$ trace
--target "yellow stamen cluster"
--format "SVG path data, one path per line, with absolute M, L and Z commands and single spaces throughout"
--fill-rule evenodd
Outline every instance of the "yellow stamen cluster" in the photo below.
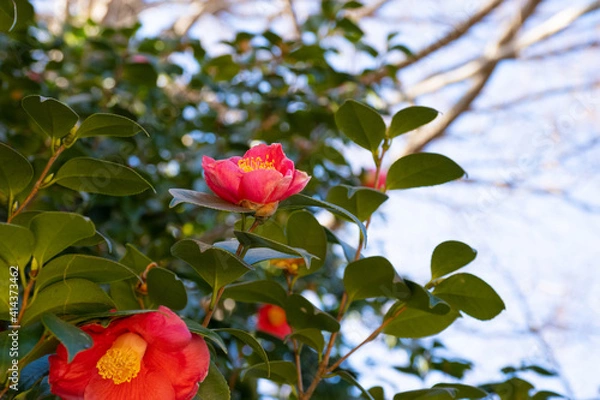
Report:
M 288 259 L 282 259 L 271 261 L 271 265 L 275 266 L 277 268 L 284 269 L 288 273 L 292 275 L 297 275 L 299 267 L 304 264 L 303 260 L 299 258 L 292 258 Z
M 99 375 L 105 379 L 110 379 L 117 385 L 125 382 L 129 382 L 137 376 L 141 367 L 141 361 L 147 347 L 147 343 L 139 336 L 133 333 L 126 333 L 117 338 L 113 345 L 99 360 L 96 365 Z
M 243 172 L 249 172 L 260 169 L 275 169 L 274 161 L 269 161 L 269 157 L 267 156 L 264 162 L 261 157 L 253 157 L 243 158 L 238 161 L 238 165 Z

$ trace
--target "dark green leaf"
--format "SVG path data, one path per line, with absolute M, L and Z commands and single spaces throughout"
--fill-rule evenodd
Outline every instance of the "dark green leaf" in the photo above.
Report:
M 58 184 L 73 190 L 94 193 L 116 196 L 127 196 L 143 192 L 148 189 L 153 189 L 151 184 L 134 170 L 126 166 L 108 161 L 85 157 L 69 159 L 58 171 L 55 176 L 54 181 Z
M 30 228 L 35 238 L 35 243 L 33 255 L 41 267 L 45 262 L 65 249 L 83 238 L 93 236 L 96 232 L 94 224 L 87 218 L 75 213 L 57 212 L 44 212 L 35 216 L 30 223 Z
M 8 266 L 17 266 L 21 268 L 24 268 L 31 257 L 34 245 L 34 236 L 30 230 L 22 226 L 2 223 L 0 223 L 0 265 L 5 264 Z
M 360 187 L 352 187 L 344 185 L 340 185 L 330 189 L 327 196 L 327 201 L 337 205 L 347 210 L 357 217 L 360 221 L 365 221 L 388 199 L 387 195 L 378 190 Z
M 126 265 L 134 271 L 139 275 L 145 271 L 149 265 L 153 263 L 153 261 L 134 247 L 133 245 L 127 243 L 126 248 L 126 253 L 120 261 L 120 263 Z
M 298 271 L 298 276 L 304 276 L 315 272 L 321 268 L 325 260 L 327 252 L 327 242 L 325 233 L 323 228 L 314 216 L 310 213 L 306 211 L 300 211 L 292 214 L 287 221 L 286 229 L 288 245 L 294 248 L 301 248 L 314 255 L 319 259 L 313 259 L 309 269 L 304 265 L 300 265 Z
M 405 156 L 394 162 L 388 171 L 386 183 L 387 190 L 401 189 L 405 189 L 417 187 L 432 186 L 441 184 L 458 179 L 465 175 L 465 171 L 452 160 L 442 155 L 431 153 L 418 153 Z
M 450 311 L 450 305 L 442 299 L 431 294 L 428 290 L 414 282 L 405 279 L 405 283 L 411 291 L 411 296 L 407 303 L 409 307 L 418 309 L 426 312 L 440 315 L 444 315 Z
M 49 262 L 39 273 L 36 282 L 36 290 L 40 290 L 61 280 L 77 278 L 85 279 L 97 283 L 105 283 L 123 280 L 136 277 L 136 273 L 124 265 L 108 259 L 92 256 L 80 254 L 67 254 L 56 258 Z
M 109 287 L 109 292 L 110 296 L 115 303 L 117 310 L 121 311 L 136 310 L 140 308 L 139 302 L 134 290 L 134 287 L 136 280 L 128 280 L 122 281 L 112 282 Z
M 566 397 L 562 395 L 551 391 L 539 391 L 533 395 L 532 400 L 545 400 L 553 398 L 564 398 Z
M 205 379 L 201 382 L 196 396 L 193 400 L 197 399 L 200 400 L 229 400 L 231 397 L 228 383 L 213 361 L 211 361 L 208 373 Z
M 297 256 L 293 254 L 284 253 L 268 248 L 254 248 L 247 251 L 244 256 L 244 261 L 252 265 L 263 261 L 276 259 L 293 258 Z M 239 241 L 234 239 L 215 243 L 214 246 L 228 251 L 233 254 L 235 254 L 239 245 Z
M 17 8 L 16 3 L 12 0 L 6 1 L 0 1 L 0 32 L 10 32 L 14 27 L 17 21 Z
M 313 328 L 307 328 L 294 331 L 293 333 L 288 336 L 288 338 L 297 340 L 303 343 L 316 350 L 317 354 L 321 355 L 325 344 L 323 335 L 321 330 Z
M 261 378 L 268 379 L 277 383 L 294 385 L 297 381 L 296 367 L 293 363 L 286 361 L 270 361 L 270 365 L 263 363 L 255 364 L 241 372 L 241 379 L 244 380 L 248 378 Z
M 147 276 L 148 295 L 155 305 L 163 305 L 175 310 L 182 310 L 187 304 L 187 293 L 184 284 L 175 273 L 166 269 L 158 267 L 149 269 Z
M 335 114 L 335 120 L 338 127 L 344 134 L 357 144 L 362 147 L 373 152 L 377 151 L 385 137 L 386 129 L 385 123 L 377 111 L 368 106 L 352 100 L 348 100 L 339 108 Z
M 266 366 L 267 372 L 268 374 L 270 370 L 269 367 L 269 360 L 267 355 L 265 351 L 255 337 L 244 331 L 238 329 L 228 328 L 224 328 L 220 329 L 216 329 L 215 331 L 220 332 L 224 332 L 229 334 L 235 337 L 253 349 L 254 352 L 262 359 Z
M 98 113 L 90 116 L 83 122 L 77 131 L 77 136 L 80 137 L 105 136 L 122 137 L 128 137 L 133 136 L 140 132 L 144 132 L 148 136 L 149 136 L 148 132 L 140 125 L 136 122 L 120 115 Z
M 411 106 L 397 112 L 393 117 L 391 125 L 388 131 L 388 136 L 393 138 L 418 128 L 434 120 L 438 116 L 438 111 L 431 108 L 420 106 Z
M 452 310 L 444 315 L 439 315 L 413 308 L 406 308 L 400 315 L 392 320 L 384 329 L 384 333 L 401 338 L 419 338 L 433 335 L 442 331 L 452 324 L 460 315 L 457 311 Z
M 79 352 L 92 348 L 94 343 L 92 337 L 77 327 L 62 320 L 53 314 L 51 313 L 46 313 L 41 318 L 43 325 L 66 347 L 68 358 L 69 364 Z
M 325 378 L 335 377 L 333 376 L 338 376 L 347 382 L 356 387 L 362 392 L 363 396 L 369 400 L 375 400 L 369 391 L 368 391 L 358 382 L 354 376 L 347 371 L 338 369 Z
M 183 319 L 190 331 L 210 340 L 214 343 L 217 344 L 222 351 L 227 354 L 227 348 L 222 338 L 214 331 L 203 326 L 197 322 L 186 318 Z
M 460 384 L 456 384 L 440 383 L 433 386 L 433 388 L 454 389 L 456 390 L 455 398 L 460 399 L 480 399 L 485 398 L 490 395 L 483 390 L 476 387 Z
M 242 207 L 226 201 L 216 196 L 211 194 L 182 189 L 169 189 L 169 193 L 174 197 L 170 204 L 171 208 L 181 203 L 187 203 L 207 208 L 224 211 L 228 211 L 238 213 L 253 213 L 256 211 L 254 210 Z
M 285 303 L 287 296 L 286 292 L 281 285 L 274 281 L 260 280 L 256 280 L 254 281 L 246 282 L 230 285 L 223 292 L 222 298 L 230 298 L 240 302 L 255 303 L 264 303 L 277 305 L 283 307 Z
M 474 275 L 463 273 L 450 276 L 435 287 L 433 294 L 443 299 L 453 306 L 473 317 L 482 320 L 488 320 L 493 318 L 501 312 L 505 307 L 504 303 L 491 286 L 479 278 Z
M 402 283 L 396 287 L 394 284 L 396 274 L 395 270 L 391 263 L 385 258 L 380 256 L 374 256 L 355 261 L 348 264 L 344 272 L 343 282 L 350 302 L 363 299 L 378 297 L 408 298 L 410 294 L 409 288 Z
M 39 319 L 42 314 L 49 312 L 57 314 L 77 314 L 81 313 L 85 314 L 110 310 L 114 307 L 114 303 L 98 285 L 90 281 L 82 279 L 69 279 L 54 284 L 45 288 L 38 293 L 35 299 L 29 306 L 25 312 L 22 321 L 22 325 L 26 325 Z
M 298 294 L 293 294 L 288 297 L 284 308 L 286 312 L 286 317 L 288 322 L 295 330 L 299 330 L 309 328 L 314 328 L 331 332 L 335 332 L 339 331 L 340 326 L 338 321 L 329 314 L 322 311 L 315 307 L 309 300 Z
M 61 138 L 69 133 L 78 121 L 79 117 L 69 106 L 52 98 L 48 98 L 36 95 L 24 97 L 21 104 L 27 113 L 45 133 L 54 138 Z
M 33 168 L 27 159 L 18 152 L 9 146 L 2 143 L 0 143 L 0 192 L 7 194 L 9 199 L 13 199 L 13 197 L 27 187 L 33 176 Z
M 431 389 L 424 389 L 399 393 L 394 396 L 393 400 L 453 400 L 456 394 L 456 390 L 448 388 L 433 388 Z
M 372 396 L 374 400 L 385 400 L 385 393 L 383 387 L 379 386 L 374 386 L 376 387 L 372 387 L 368 390 L 370 395 Z
M 248 272 L 252 270 L 252 267 L 227 251 L 192 239 L 185 239 L 175 244 L 171 250 L 172 254 L 192 266 L 199 276 L 211 286 L 214 291 L 236 280 Z
M 300 248 L 295 248 L 287 245 L 258 235 L 250 232 L 233 231 L 238 240 L 243 244 L 250 247 L 265 247 L 288 254 L 293 254 L 303 259 L 307 267 L 310 269 L 312 260 L 314 259 L 318 260 L 318 257 Z
M 344 241 L 338 238 L 330 229 L 324 228 L 327 238 L 328 242 L 331 243 L 340 245 L 342 249 L 347 262 L 355 261 L 355 257 L 357 252 L 356 248 L 353 247 Z M 364 258 L 361 253 L 359 258 Z
M 431 262 L 431 268 L 432 280 L 439 278 L 457 270 L 468 264 L 475 259 L 477 252 L 469 246 L 459 241 L 447 241 L 438 245 L 433 252 Z

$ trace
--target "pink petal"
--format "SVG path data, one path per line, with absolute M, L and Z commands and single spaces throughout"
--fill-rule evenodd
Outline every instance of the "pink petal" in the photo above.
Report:
M 311 178 L 308 174 L 304 172 L 299 170 L 295 170 L 293 180 L 285 193 L 284 192 L 283 198 L 286 198 L 300 192 L 304 189 Z
M 237 164 L 238 157 L 233 157 L 229 159 L 216 161 L 210 157 L 204 155 L 202 163 L 206 182 L 210 189 L 218 196 L 225 200 L 235 204 L 242 200 L 238 194 L 242 172 Z
M 292 177 L 285 177 L 279 172 L 275 170 L 260 169 L 245 173 L 242 177 L 239 192 L 241 198 L 259 204 L 268 204 L 279 200 L 271 194 L 280 192 L 282 187 L 284 187 L 284 192 L 288 188 Z
M 294 171 L 294 164 L 284 153 L 281 144 L 277 143 L 268 146 L 264 144 L 260 144 L 251 148 L 245 153 L 244 158 L 254 157 L 255 158 L 260 157 L 264 161 L 268 160 L 273 162 L 275 169 L 282 173 L 284 176 L 290 170 Z
M 149 371 L 142 367 L 138 376 L 129 382 L 125 382 L 117 385 L 110 379 L 104 379 L 97 374 L 92 378 L 85 391 L 83 400 L 164 400 L 168 399 L 179 400 L 176 396 L 175 391 L 169 380 L 164 377 L 162 373 L 158 372 Z M 189 400 L 182 398 L 180 400 Z

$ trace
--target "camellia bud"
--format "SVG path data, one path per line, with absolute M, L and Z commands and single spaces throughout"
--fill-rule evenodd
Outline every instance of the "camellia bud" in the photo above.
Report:
M 44 188 L 45 188 L 51 185 L 54 175 L 54 173 L 50 173 L 50 174 L 46 176 L 42 182 L 41 186 L 39 187 Z

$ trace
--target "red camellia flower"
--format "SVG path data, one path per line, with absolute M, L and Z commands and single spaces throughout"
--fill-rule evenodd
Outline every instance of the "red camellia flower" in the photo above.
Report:
M 95 343 L 91 348 L 77 354 L 71 362 L 67 362 L 67 351 L 62 344 L 58 346 L 57 353 L 49 358 L 50 367 L 49 378 L 51 392 L 66 400 L 191 400 L 197 392 L 199 383 L 203 381 L 208 373 L 210 354 L 204 339 L 191 333 L 181 318 L 167 308 L 161 306 L 157 312 L 144 313 L 116 320 L 105 328 L 98 324 L 85 325 L 81 329 L 90 335 Z
M 285 311 L 279 306 L 267 304 L 262 306 L 261 307 L 258 312 L 258 319 L 257 326 L 258 330 L 268 333 L 283 340 L 288 335 L 292 332 L 291 327 L 288 325 Z
M 236 156 L 223 160 L 216 160 L 207 156 L 203 157 L 202 165 L 205 172 L 206 183 L 216 195 L 231 203 L 255 210 L 257 216 L 264 217 L 272 215 L 276 210 L 278 202 L 300 192 L 306 185 L 311 178 L 304 172 L 296 170 L 293 162 L 287 158 L 282 149 L 281 144 L 274 144 L 270 145 L 260 144 L 247 151 L 243 157 Z
M 362 178 L 362 182 L 364 186 L 380 190 L 384 190 L 386 185 L 387 171 L 380 171 L 378 179 L 377 185 L 375 185 L 376 170 L 371 169 L 366 171 Z

